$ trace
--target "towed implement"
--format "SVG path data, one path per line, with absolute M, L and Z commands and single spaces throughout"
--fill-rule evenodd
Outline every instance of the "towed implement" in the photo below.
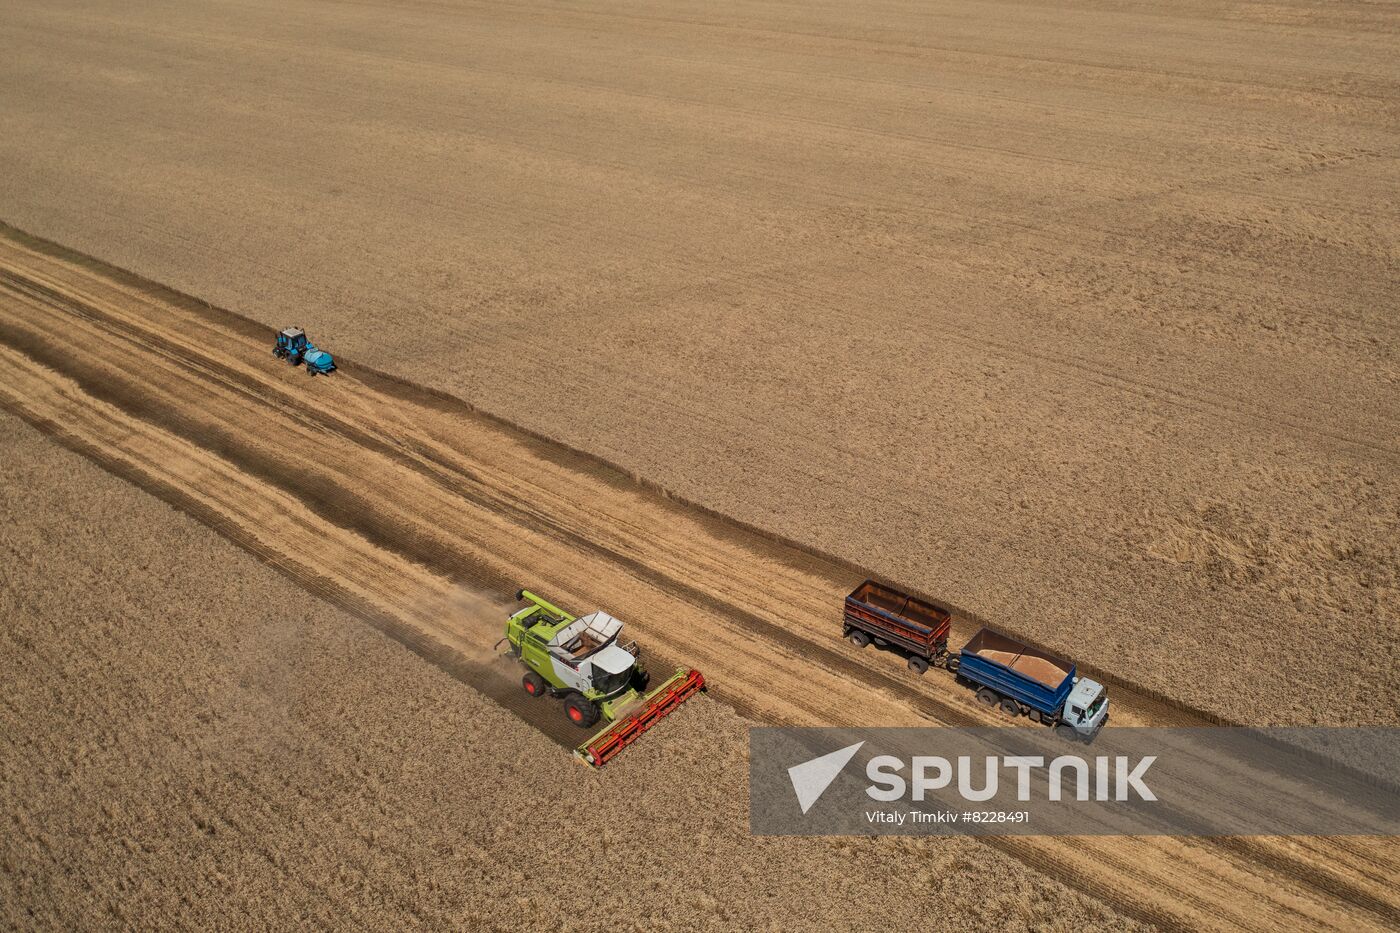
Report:
M 565 715 L 579 728 L 591 728 L 603 719 L 607 725 L 575 749 L 575 755 L 592 766 L 601 767 L 659 721 L 705 686 L 700 672 L 681 667 L 661 685 L 645 694 L 649 679 L 635 642 L 620 643 L 621 621 L 599 611 L 578 618 L 523 589 L 516 598 L 531 604 L 508 618 L 504 643 L 526 669 L 521 685 L 531 697 L 548 695 L 561 699 Z

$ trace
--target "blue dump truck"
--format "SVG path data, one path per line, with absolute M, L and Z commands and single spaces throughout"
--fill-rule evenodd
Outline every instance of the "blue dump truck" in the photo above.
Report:
M 328 374 L 336 370 L 332 355 L 321 350 L 311 343 L 301 328 L 290 327 L 281 331 L 277 336 L 273 351 L 275 357 L 286 360 L 294 366 L 304 363 L 308 375 Z
M 1076 665 L 985 627 L 955 653 L 946 648 L 952 617 L 940 608 L 869 579 L 846 598 L 842 632 L 853 645 L 862 648 L 871 643 L 907 655 L 909 668 L 921 675 L 931 666 L 943 667 L 977 690 L 977 699 L 986 706 L 998 706 L 1011 717 L 1024 717 L 1056 730 L 1062 737 L 1090 742 L 1108 718 L 1108 700 L 1102 684 L 1076 676 Z
M 1033 721 L 1055 728 L 1065 738 L 1092 739 L 1108 718 L 1108 701 L 1104 687 L 1093 680 L 1076 676 L 1076 665 L 984 627 L 945 665 L 962 679 L 977 687 L 977 699 L 987 706 L 998 706 L 1010 716 L 1026 716 Z

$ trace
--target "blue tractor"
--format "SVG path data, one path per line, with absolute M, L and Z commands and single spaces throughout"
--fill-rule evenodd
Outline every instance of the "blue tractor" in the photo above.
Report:
M 278 334 L 273 354 L 280 359 L 286 359 L 294 366 L 304 363 L 308 375 L 329 374 L 336 369 L 332 355 L 317 348 L 308 339 L 302 328 L 286 328 Z

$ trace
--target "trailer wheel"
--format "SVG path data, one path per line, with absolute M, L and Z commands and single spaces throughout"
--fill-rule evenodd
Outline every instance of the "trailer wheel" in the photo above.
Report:
M 1021 709 L 1019 703 L 1015 700 L 1009 697 L 1004 697 L 1001 702 L 1001 708 L 1004 712 L 1013 717 L 1019 717 L 1021 714 Z
M 945 665 L 946 669 L 952 673 L 957 674 L 960 668 L 960 658 L 956 656 L 951 656 L 946 659 Z
M 573 723 L 581 728 L 588 728 L 594 725 L 600 717 L 599 707 L 582 695 L 576 693 L 570 695 L 564 702 L 565 713 Z
M 848 640 L 854 647 L 863 649 L 870 644 L 870 637 L 864 632 L 857 630 L 853 630 L 848 636 Z
M 999 699 L 999 695 L 990 688 L 982 687 L 976 694 L 977 700 L 982 704 L 989 707 L 996 705 Z
M 908 658 L 908 666 L 911 671 L 918 675 L 922 675 L 926 673 L 929 667 L 929 662 L 925 659 L 919 656 L 912 656 Z
M 537 697 L 546 693 L 546 684 L 542 677 L 533 672 L 527 672 L 522 679 L 522 686 L 526 693 L 533 697 Z

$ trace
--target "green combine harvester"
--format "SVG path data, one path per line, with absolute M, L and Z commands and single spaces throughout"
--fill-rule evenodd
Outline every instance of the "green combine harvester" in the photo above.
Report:
M 509 617 L 504 641 L 527 670 L 521 683 L 530 696 L 550 695 L 562 699 L 565 715 L 580 728 L 592 728 L 601 718 L 608 724 L 575 750 L 579 758 L 599 768 L 662 718 L 704 687 L 704 678 L 697 670 L 681 668 L 661 686 L 644 695 L 649 680 L 635 643 L 619 644 L 622 622 L 600 611 L 577 618 L 530 592 L 521 590 L 516 598 L 532 604 Z

